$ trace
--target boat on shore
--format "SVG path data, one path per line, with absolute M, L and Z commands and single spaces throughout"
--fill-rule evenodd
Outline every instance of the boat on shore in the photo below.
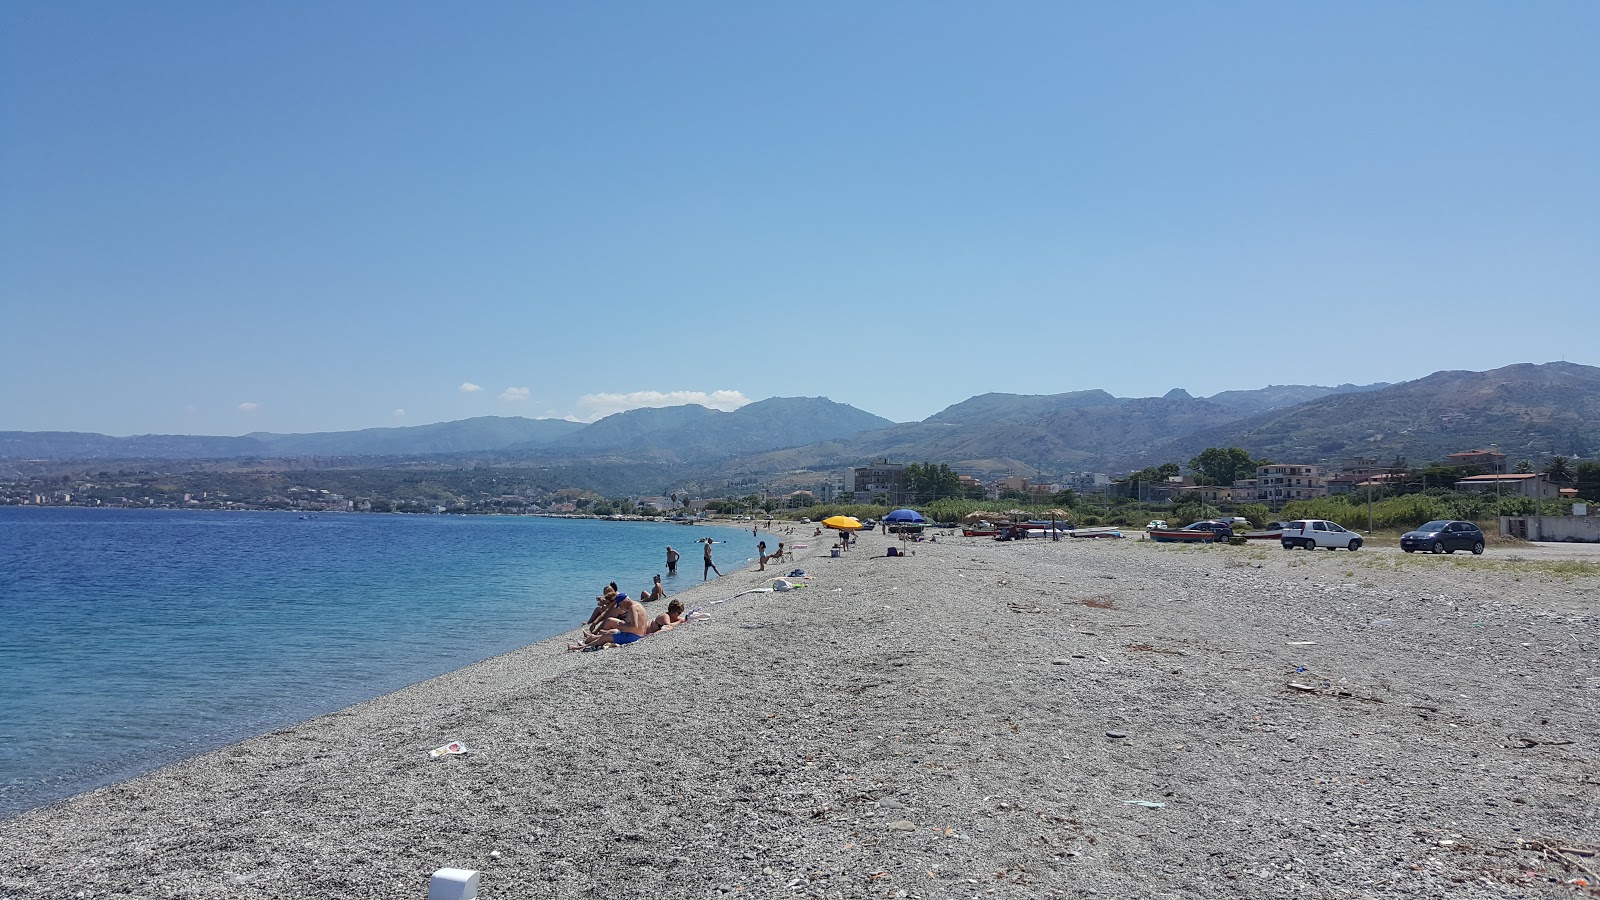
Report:
M 1087 529 L 1078 529 L 1068 532 L 1070 537 L 1087 539 L 1104 538 L 1118 539 L 1123 538 L 1122 530 L 1115 528 L 1091 528 Z
M 1270 530 L 1246 532 L 1238 535 L 1238 536 L 1248 540 L 1265 540 L 1277 542 L 1281 540 L 1283 532 L 1280 528 L 1279 530 Z
M 1145 533 L 1149 539 L 1160 542 L 1197 543 L 1214 543 L 1218 536 L 1212 531 L 1183 529 L 1175 530 L 1149 530 Z
M 999 527 L 986 521 L 980 521 L 963 527 L 962 532 L 963 536 L 970 537 L 993 537 L 999 534 Z

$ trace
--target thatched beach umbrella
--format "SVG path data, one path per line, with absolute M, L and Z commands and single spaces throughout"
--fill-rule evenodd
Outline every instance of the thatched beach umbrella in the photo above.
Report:
M 975 522 L 995 518 L 999 515 L 990 511 L 982 510 L 978 510 L 969 513 L 962 517 L 963 522 Z
M 1017 508 L 1015 508 L 1005 511 L 1005 515 L 1013 517 L 1013 521 L 1027 521 L 1026 517 L 1030 514 L 1025 511 Z
M 1051 534 L 1053 539 L 1060 540 L 1056 532 L 1056 522 L 1058 517 L 1065 518 L 1071 514 L 1068 511 L 1057 508 L 1053 508 L 1047 511 L 1051 518 Z

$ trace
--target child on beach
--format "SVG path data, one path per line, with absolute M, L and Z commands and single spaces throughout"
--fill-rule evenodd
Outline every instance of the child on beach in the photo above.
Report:
M 766 542 L 761 540 L 758 544 L 758 549 L 759 571 L 765 571 L 766 562 L 769 558 L 766 552 Z

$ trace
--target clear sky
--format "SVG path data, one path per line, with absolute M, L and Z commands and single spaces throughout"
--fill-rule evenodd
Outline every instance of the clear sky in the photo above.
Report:
M 0 5 L 0 430 L 212 433 L 340 430 L 498 414 L 587 418 L 626 407 L 706 396 L 724 408 L 767 396 L 825 395 L 899 421 L 919 419 L 977 393 L 1105 389 L 1120 396 L 1156 396 L 1178 385 L 1197 395 L 1277 383 L 1362 383 L 1557 359 L 1600 364 L 1600 2 L 1144 3 L 750 2 L 421 4 L 385 3 L 14 2 Z

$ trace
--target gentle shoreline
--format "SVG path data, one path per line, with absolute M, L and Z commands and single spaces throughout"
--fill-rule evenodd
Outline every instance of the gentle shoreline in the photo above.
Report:
M 673 594 L 714 617 L 617 650 L 567 654 L 564 634 L 388 695 L 0 823 L 0 896 L 170 897 L 422 896 L 434 868 L 480 869 L 484 898 L 740 896 L 1151 896 L 1572 896 L 1573 889 L 1519 871 L 1520 855 L 1488 852 L 1525 838 L 1588 846 L 1600 839 L 1594 808 L 1595 720 L 1600 697 L 1592 579 L 1474 568 L 1470 559 L 1174 547 L 1131 541 L 998 542 L 943 538 L 902 560 L 882 556 L 893 539 L 863 534 L 856 550 L 830 559 L 826 533 L 797 562 L 759 573 L 751 566 Z M 816 576 L 806 589 L 720 601 L 798 566 Z M 426 752 L 454 738 L 472 754 L 431 760 Z

